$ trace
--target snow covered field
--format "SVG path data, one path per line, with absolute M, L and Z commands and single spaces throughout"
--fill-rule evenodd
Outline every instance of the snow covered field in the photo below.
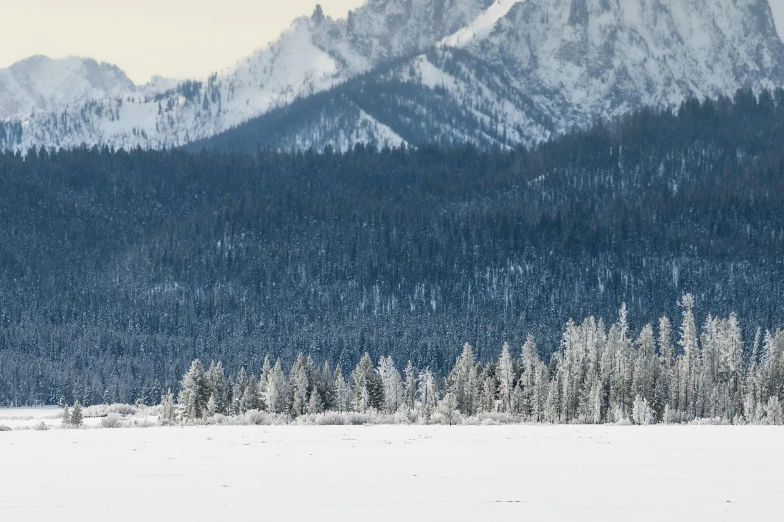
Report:
M 647 427 L 589 426 L 272 426 L 244 427 L 215 426 L 136 429 L 95 429 L 0 432 L 0 520 L 207 520 L 372 520 L 675 520 L 781 520 L 784 510 L 780 492 L 784 491 L 784 431 L 776 427 L 655 426 Z

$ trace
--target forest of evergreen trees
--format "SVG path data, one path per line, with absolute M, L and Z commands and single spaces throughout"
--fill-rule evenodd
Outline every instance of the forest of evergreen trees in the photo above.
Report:
M 585 423 L 626 422 L 637 424 L 676 423 L 710 419 L 715 422 L 782 424 L 781 396 L 784 391 L 784 331 L 755 333 L 751 356 L 744 360 L 740 327 L 734 313 L 724 320 L 709 315 L 700 331 L 694 317 L 694 297 L 688 293 L 681 298 L 682 320 L 676 336 L 666 315 L 656 325 L 646 324 L 635 338 L 631 333 L 625 306 L 621 307 L 617 320 L 607 329 L 602 319 L 588 318 L 581 323 L 567 322 L 558 350 L 545 362 L 540 358 L 534 338 L 529 336 L 517 354 L 505 343 L 498 358 L 484 365 L 476 359 L 472 348 L 467 342 L 444 380 L 437 378 L 429 368 L 416 369 L 409 360 L 401 375 L 391 356 L 383 356 L 375 367 L 366 352 L 349 376 L 344 376 L 340 365 L 332 373 L 328 361 L 320 369 L 310 356 L 298 355 L 287 377 L 278 358 L 273 366 L 267 356 L 259 376 L 242 368 L 234 378 L 226 377 L 222 363 L 212 363 L 206 371 L 200 360 L 194 360 L 182 381 L 176 406 L 171 390 L 162 397 L 162 417 L 167 421 L 191 421 L 218 416 L 239 416 L 258 410 L 293 418 L 330 412 L 356 412 L 365 414 L 394 416 L 393 422 L 414 423 L 441 422 L 451 424 L 486 414 L 501 413 L 504 421 L 560 423 L 579 422 Z
M 164 389 L 174 390 L 194 359 L 222 361 L 228 373 L 261 368 L 267 355 L 290 370 L 301 354 L 319 366 L 353 368 L 366 351 L 374 362 L 384 355 L 432 372 L 437 382 L 447 376 L 466 342 L 479 362 L 495 361 L 503 343 L 519 348 L 533 335 L 551 386 L 553 376 L 570 368 L 571 349 L 562 348 L 562 327 L 570 318 L 615 317 L 620 303 L 627 303 L 635 333 L 662 315 L 677 317 L 682 294 L 693 292 L 700 309 L 726 318 L 737 312 L 742 368 L 752 368 L 755 331 L 777 330 L 784 320 L 781 298 L 784 293 L 784 208 L 784 90 L 756 95 L 742 90 L 732 99 L 688 101 L 676 113 L 647 110 L 527 149 L 481 151 L 470 147 L 443 149 L 429 146 L 378 150 L 360 145 L 346 153 L 325 152 L 230 154 L 206 152 L 87 149 L 0 154 L 0 406 L 67 402 L 156 402 Z M 692 417 L 705 410 L 711 391 L 705 384 L 702 403 L 673 403 L 669 411 Z M 614 418 L 617 404 L 635 400 L 627 388 L 622 399 L 607 397 L 602 419 Z M 640 392 L 659 419 L 663 398 Z M 569 398 L 568 417 L 584 406 L 586 401 Z M 702 386 L 690 372 L 687 388 Z M 674 343 L 676 355 L 686 356 L 686 348 Z

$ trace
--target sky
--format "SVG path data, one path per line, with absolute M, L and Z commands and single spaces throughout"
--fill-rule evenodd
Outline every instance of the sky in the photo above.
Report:
M 774 19 L 780 36 L 784 37 L 784 0 L 769 0 L 770 6 L 773 12 Z
M 137 85 L 146 82 L 154 75 L 178 78 L 201 77 L 233 65 L 240 59 L 273 40 L 298 16 L 311 14 L 316 4 L 320 2 L 325 14 L 337 18 L 345 17 L 347 11 L 363 4 L 363 0 L 60 0 L 0 0 L 0 33 L 5 44 L 0 46 L 0 68 L 4 68 L 22 59 L 38 54 L 58 58 L 72 55 L 88 57 L 117 64 Z
M 321 3 L 325 13 L 335 18 L 345 17 L 347 11 L 362 4 L 365 0 L 132 0 L 1 0 L 0 33 L 7 44 L 0 46 L 0 69 L 37 53 L 56 58 L 72 55 L 90 57 L 119 65 L 137 85 L 144 83 L 154 75 L 178 78 L 199 78 L 228 67 L 276 38 L 298 16 L 311 14 L 316 3 Z M 784 34 L 784 0 L 769 0 L 780 34 Z

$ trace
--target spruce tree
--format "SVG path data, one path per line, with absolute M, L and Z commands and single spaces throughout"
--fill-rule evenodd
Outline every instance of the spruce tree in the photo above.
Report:
M 409 409 L 413 409 L 415 405 L 417 394 L 417 377 L 418 375 L 413 366 L 412 362 L 409 360 L 404 371 L 405 378 L 404 389 L 404 402 Z
M 209 388 L 207 384 L 203 366 L 200 360 L 196 359 L 192 363 L 189 370 L 183 378 L 181 386 L 181 390 L 178 398 L 178 402 L 182 411 L 183 418 L 190 419 L 199 419 L 204 415 L 209 399 Z
M 352 398 L 352 394 L 349 386 L 342 374 L 342 369 L 339 364 L 336 368 L 333 379 L 335 391 L 335 409 L 340 412 L 349 411 L 351 408 Z
M 83 422 L 83 413 L 81 405 L 79 401 L 76 401 L 71 411 L 70 416 L 70 425 L 76 427 L 82 426 Z
M 508 343 L 504 343 L 498 363 L 496 372 L 498 381 L 498 395 L 501 402 L 501 411 L 508 414 L 511 410 L 512 396 L 514 388 L 515 375 L 512 358 L 510 353 L 510 349 Z
M 163 396 L 162 394 L 160 405 L 161 415 L 161 419 L 171 423 L 175 420 L 176 414 L 174 396 L 170 388 Z
M 67 404 L 66 405 L 63 399 L 63 402 L 61 416 L 62 425 L 67 426 L 71 425 L 71 413 L 69 408 Z

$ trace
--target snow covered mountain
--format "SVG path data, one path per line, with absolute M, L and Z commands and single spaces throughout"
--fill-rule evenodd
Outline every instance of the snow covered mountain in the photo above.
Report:
M 446 146 L 469 141 L 481 146 L 528 144 L 645 106 L 674 107 L 687 97 L 733 95 L 738 88 L 762 89 L 784 87 L 784 45 L 778 36 L 767 0 L 498 0 L 469 24 L 441 40 L 435 49 L 373 70 L 371 74 L 356 78 L 319 97 L 297 101 L 291 106 L 195 146 L 248 149 L 260 145 L 270 147 L 297 148 L 333 146 L 344 148 L 356 137 L 382 145 L 435 142 Z M 366 138 L 373 128 L 367 121 L 382 129 L 374 140 Z
M 743 86 L 754 89 L 784 87 L 784 45 L 777 34 L 768 0 L 369 0 L 345 19 L 331 20 L 317 7 L 312 16 L 300 18 L 275 42 L 226 70 L 199 81 L 188 81 L 175 85 L 161 81 L 158 88 L 95 89 L 87 100 L 47 85 L 61 96 L 20 116 L 30 104 L 18 103 L 0 127 L 0 148 L 26 148 L 32 145 L 63 146 L 98 143 L 118 147 L 169 147 L 189 144 L 231 146 L 236 142 L 286 149 L 331 146 L 344 149 L 359 141 L 387 144 L 435 142 L 447 145 L 468 141 L 483 146 L 536 142 L 559 133 L 644 106 L 672 107 L 688 96 L 730 95 Z M 9 100 L 25 99 L 23 95 L 12 95 Z
M 767 0 L 529 0 L 516 3 L 495 25 L 487 38 L 473 40 L 465 46 L 474 55 L 484 57 L 488 64 L 504 68 L 518 82 L 517 89 L 528 94 L 556 123 L 555 131 L 562 131 L 571 126 L 587 124 L 599 117 L 608 118 L 642 105 L 657 106 L 675 106 L 688 95 L 701 97 L 733 93 L 738 87 L 771 88 L 784 85 L 784 48 L 776 30 Z
M 331 20 L 317 7 L 312 16 L 299 18 L 277 41 L 242 60 L 230 69 L 211 75 L 203 81 L 186 81 L 165 93 L 152 95 L 132 89 L 122 97 L 98 96 L 85 104 L 74 104 L 44 113 L 39 112 L 7 123 L 0 128 L 0 147 L 24 149 L 35 144 L 64 147 L 98 143 L 119 147 L 171 147 L 214 135 L 297 99 L 332 87 L 390 60 L 417 53 L 436 45 L 438 41 L 471 22 L 489 6 L 492 0 L 370 0 L 342 20 Z
M 0 71 L 0 120 L 19 119 L 27 116 L 32 112 L 57 110 L 67 104 L 74 104 L 97 98 L 115 98 L 136 90 L 134 83 L 115 65 L 74 57 L 55 60 L 42 56 L 33 56 Z

